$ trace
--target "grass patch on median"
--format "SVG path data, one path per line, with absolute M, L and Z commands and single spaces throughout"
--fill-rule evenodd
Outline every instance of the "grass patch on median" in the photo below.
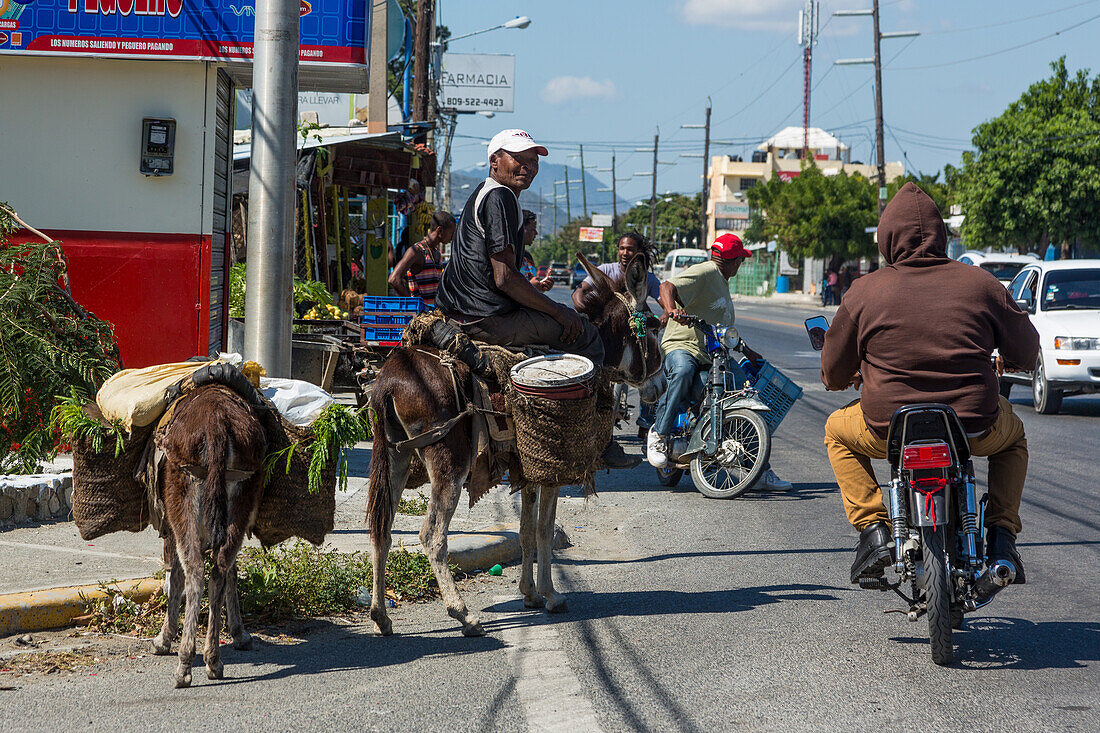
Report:
M 238 587 L 241 608 L 246 624 L 279 622 L 299 618 L 329 616 L 360 609 L 359 590 L 371 587 L 373 570 L 369 559 L 361 553 L 345 553 L 300 542 L 287 542 L 270 549 L 245 548 L 237 555 Z M 159 590 L 147 603 L 139 604 L 126 597 L 124 584 L 113 582 L 99 584 L 105 597 L 84 598 L 86 614 L 75 621 L 98 632 L 152 636 L 160 630 L 168 600 Z M 428 600 L 439 596 L 438 587 L 429 562 L 423 554 L 398 548 L 391 552 L 387 564 L 387 594 L 395 600 L 411 602 Z M 204 594 L 203 606 L 200 610 L 200 625 L 204 627 L 209 608 Z M 208 562 L 204 584 L 210 578 Z
M 422 516 L 426 514 L 428 505 L 428 498 L 422 492 L 418 492 L 416 497 L 409 499 L 403 498 L 399 500 L 397 512 L 401 514 L 416 516 Z

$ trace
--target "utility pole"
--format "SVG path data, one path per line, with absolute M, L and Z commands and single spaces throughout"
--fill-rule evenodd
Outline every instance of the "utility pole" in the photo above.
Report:
M 368 133 L 385 133 L 387 129 L 387 52 L 388 2 L 373 1 L 370 6 L 371 18 L 370 29 L 371 41 L 369 54 L 368 115 Z M 296 94 L 297 85 L 294 88 Z
M 590 213 L 587 204 L 584 157 L 583 152 L 583 143 L 579 147 L 582 191 L 582 205 L 583 207 L 582 216 L 588 216 Z
M 711 108 L 711 99 L 708 95 L 706 99 L 705 114 L 705 124 L 682 124 L 680 129 L 705 129 L 704 151 L 702 155 L 695 153 L 681 153 L 681 157 L 703 157 L 703 163 L 700 229 L 700 242 L 707 237 L 707 213 L 709 198 L 709 155 Z
M 566 205 L 567 223 L 572 220 L 571 211 L 570 195 L 569 190 L 570 188 L 568 174 L 568 166 L 566 165 L 564 169 L 565 170 L 564 177 Z
M 807 159 L 809 154 L 808 133 L 810 114 L 810 105 L 812 70 L 812 50 L 817 41 L 819 25 L 819 3 L 815 0 L 806 0 L 805 8 L 799 12 L 799 44 L 803 46 L 804 74 L 804 83 L 803 98 L 804 114 L 803 118 L 804 136 L 803 159 Z M 877 41 L 876 43 L 876 59 L 877 57 Z
M 256 0 L 252 111 L 252 147 L 249 183 L 251 194 L 247 230 L 250 265 L 246 275 L 245 352 L 248 358 L 261 364 L 272 377 L 290 378 L 291 374 L 291 344 L 294 243 L 295 231 L 295 183 L 300 27 L 299 3 L 295 0 Z
M 880 43 L 881 39 L 880 26 L 879 1 L 873 0 L 873 17 L 875 88 L 875 107 L 878 184 L 879 188 L 878 197 L 878 213 L 880 219 L 886 204 L 886 185 L 884 151 L 884 125 L 882 101 L 882 79 Z
M 701 202 L 700 236 L 700 241 L 704 240 L 707 235 L 707 215 L 709 192 L 709 153 L 710 135 L 711 101 L 708 95 L 705 112 L 705 134 L 702 191 Z
M 430 61 L 430 42 L 433 28 L 434 4 L 433 0 L 417 0 L 414 55 L 413 121 L 420 122 L 429 121 L 430 114 L 428 72 Z
M 658 156 L 659 128 L 657 128 L 654 135 L 653 157 L 652 182 L 650 206 L 651 204 L 650 228 L 653 233 L 653 241 L 655 241 L 656 235 L 656 201 L 657 203 L 656 190 Z
M 907 31 L 881 33 L 880 29 L 878 0 L 873 0 L 873 6 L 871 10 L 834 11 L 834 16 L 862 16 L 871 15 L 873 20 L 874 44 L 874 58 L 842 59 L 835 60 L 834 64 L 839 65 L 873 64 L 875 69 L 875 101 L 877 162 L 879 194 L 879 202 L 878 209 L 880 218 L 886 203 L 887 186 L 885 172 L 884 133 L 884 123 L 882 101 L 882 82 L 880 44 L 881 39 L 912 37 L 918 36 L 919 32 Z
M 614 149 L 611 157 L 612 199 L 613 218 L 612 223 L 613 232 L 617 233 L 618 229 L 617 212 L 617 194 L 616 171 L 616 159 Z

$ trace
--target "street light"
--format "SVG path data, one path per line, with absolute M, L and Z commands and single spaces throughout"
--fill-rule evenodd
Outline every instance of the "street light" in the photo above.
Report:
M 454 41 L 466 38 L 483 33 L 499 29 L 505 29 L 509 28 L 524 29 L 530 26 L 531 22 L 530 18 L 526 16 L 519 16 L 504 23 L 472 32 L 452 37 L 446 40 L 448 44 Z

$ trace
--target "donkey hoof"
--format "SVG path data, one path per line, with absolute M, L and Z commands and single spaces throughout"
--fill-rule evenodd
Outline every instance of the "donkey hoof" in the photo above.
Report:
M 175 674 L 175 688 L 187 688 L 191 686 L 192 680 L 192 675 L 190 670 L 184 671 L 178 668 Z
M 565 613 L 568 609 L 567 601 L 564 596 L 559 595 L 555 595 L 551 597 L 548 597 L 545 608 L 548 613 Z
M 242 631 L 240 636 L 233 639 L 232 643 L 232 647 L 237 650 L 251 650 L 253 647 L 253 638 L 246 632 Z
M 464 624 L 463 627 L 462 632 L 465 637 L 479 637 L 484 635 L 485 633 L 483 628 L 479 621 L 475 621 Z
M 529 596 L 524 596 L 524 607 L 528 609 L 538 609 L 543 608 L 546 604 L 546 599 L 540 595 L 534 594 Z
M 374 620 L 376 631 L 380 636 L 388 636 L 392 635 L 392 621 L 388 618 L 384 618 L 380 620 L 376 619 Z
M 223 679 L 224 673 L 224 665 L 220 661 L 215 665 L 206 665 L 206 673 L 208 680 L 218 680 Z
M 163 656 L 171 654 L 171 640 L 164 639 L 159 635 L 152 640 L 151 644 L 154 654 Z

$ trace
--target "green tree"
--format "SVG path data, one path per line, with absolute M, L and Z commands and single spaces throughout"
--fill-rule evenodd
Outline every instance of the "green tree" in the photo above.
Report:
M 876 190 L 869 181 L 858 174 L 848 175 L 843 172 L 826 177 L 814 164 L 803 167 L 800 176 L 785 182 L 777 176 L 747 191 L 748 202 L 752 208 L 749 227 L 745 233 L 746 239 L 759 242 L 775 240 L 794 258 L 810 257 L 838 261 L 874 256 L 876 249 L 871 235 L 864 231 L 876 223 Z
M 964 153 L 957 184 L 959 201 L 966 215 L 961 231 L 970 246 L 1013 247 L 1023 251 L 1034 245 L 1043 250 L 1051 241 L 1061 246 L 1065 257 L 1075 238 L 1100 241 L 1100 77 L 1090 77 L 1087 68 L 1070 76 L 1063 57 L 1051 64 L 1052 77 L 1034 83 L 999 116 L 975 127 L 972 139 L 975 150 Z
M 659 195 L 656 204 L 656 237 L 651 233 L 647 234 L 657 247 L 659 254 L 663 254 L 672 249 L 687 246 L 703 247 L 699 224 L 701 204 L 701 193 L 688 196 L 678 193 Z M 635 230 L 644 234 L 648 232 L 650 221 L 650 207 L 648 201 L 633 207 L 620 217 L 618 232 Z
M 892 199 L 899 189 L 908 182 L 913 182 L 933 199 L 943 216 L 947 216 L 949 207 L 954 203 L 954 194 L 951 182 L 953 167 L 949 165 L 945 167 L 944 175 L 945 180 L 940 182 L 940 173 L 927 174 L 920 173 L 901 176 L 888 183 L 888 201 Z

